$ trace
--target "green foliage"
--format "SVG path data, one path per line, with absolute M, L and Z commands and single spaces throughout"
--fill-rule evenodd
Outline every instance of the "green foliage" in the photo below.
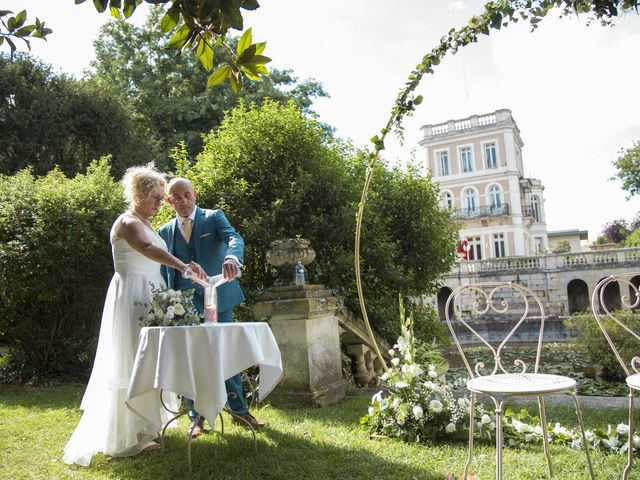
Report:
M 95 70 L 92 76 L 102 88 L 111 88 L 119 93 L 123 100 L 133 110 L 136 123 L 149 131 L 149 135 L 162 146 L 163 153 L 184 141 L 189 155 L 194 156 L 202 150 L 202 136 L 218 126 L 222 121 L 225 112 L 238 104 L 238 98 L 229 84 L 219 88 L 207 88 L 208 74 L 199 67 L 197 58 L 190 56 L 176 57 L 172 51 L 165 48 L 169 38 L 156 28 L 163 14 L 161 9 L 152 9 L 144 26 L 137 27 L 123 21 L 114 21 L 102 26 L 100 35 L 95 43 L 96 59 L 92 64 Z M 240 96 L 248 103 L 262 103 L 266 97 L 284 103 L 293 100 L 307 112 L 315 97 L 327 96 L 320 84 L 312 80 L 299 81 L 287 70 L 274 69 L 269 77 L 245 85 Z M 215 68 L 223 65 L 217 55 L 212 62 Z M 231 47 L 240 43 L 237 39 L 231 38 L 227 40 Z M 168 156 L 165 152 L 162 163 L 168 161 Z M 224 48 L 217 45 L 213 50 Z
M 109 163 L 104 159 L 90 165 L 86 174 L 69 179 L 56 169 L 43 177 L 35 177 L 30 170 L 23 170 L 12 176 L 0 175 L 0 283 L 3 287 L 0 291 L 0 343 L 8 347 L 13 361 L 3 366 L 11 369 L 20 368 L 23 375 L 84 378 L 91 366 L 102 303 L 112 268 L 108 236 L 111 224 L 124 207 L 120 186 L 109 177 Z
M 553 248 L 552 253 L 558 254 L 563 253 L 570 253 L 571 251 L 571 246 L 569 240 L 565 240 L 560 242 Z
M 53 73 L 51 67 L 41 63 L 25 55 L 19 55 L 13 61 L 0 54 L 0 98 L 7 101 L 0 101 L 0 173 L 11 174 L 30 165 L 35 175 L 43 175 L 57 166 L 64 174 L 71 176 L 84 171 L 92 160 L 108 154 L 112 155 L 113 175 L 119 177 L 128 165 L 145 163 L 153 159 L 158 149 L 147 137 L 145 130 L 134 123 L 129 108 L 110 88 L 98 85 L 91 81 L 78 81 L 71 78 Z
M 23 10 L 14 16 L 12 11 L 6 10 L 0 10 L 0 47 L 6 42 L 10 49 L 12 55 L 17 49 L 14 41 L 18 39 L 24 42 L 30 51 L 30 43 L 29 38 L 38 38 L 46 40 L 46 36 L 53 31 L 45 27 L 45 23 L 36 18 L 35 23 L 30 24 L 26 24 L 27 16 L 26 10 Z
M 216 85 L 229 78 L 231 86 L 235 93 L 239 93 L 242 88 L 242 74 L 253 81 L 269 75 L 265 65 L 272 60 L 262 54 L 267 43 L 252 43 L 252 36 L 250 27 L 242 36 L 242 41 L 235 52 L 225 41 L 229 29 L 243 30 L 242 10 L 255 10 L 260 6 L 256 0 L 231 1 L 205 0 L 145 0 L 146 3 L 157 5 L 171 4 L 169 8 L 163 12 L 162 18 L 154 27 L 164 34 L 173 32 L 165 47 L 180 54 L 187 50 L 192 49 L 208 73 L 213 69 L 215 46 L 224 46 L 225 58 L 224 76 L 218 70 L 211 75 L 209 85 Z M 110 14 L 117 19 L 130 17 L 142 0 L 93 0 L 97 10 L 102 13 L 109 7 Z M 86 0 L 76 0 L 76 3 L 82 3 Z
M 576 342 L 586 350 L 594 364 L 599 365 L 603 368 L 603 377 L 624 379 L 624 372 L 605 338 L 592 314 L 576 313 L 565 320 L 566 326 L 572 330 L 576 336 Z M 604 318 L 603 322 L 608 333 L 623 359 L 628 362 L 638 354 L 638 341 L 626 331 L 609 318 Z M 635 332 L 640 331 L 640 314 L 628 311 L 614 311 L 613 313 L 619 321 Z
M 611 178 L 622 180 L 623 189 L 629 193 L 629 198 L 640 193 L 640 142 L 636 141 L 633 146 L 625 150 L 620 150 L 618 159 L 613 162 L 613 164 L 617 170 L 616 174 Z
M 628 247 L 640 247 L 640 228 L 639 228 L 635 230 L 625 239 L 625 246 Z
M 335 289 L 344 299 L 350 309 L 358 312 L 353 273 L 353 216 L 365 170 L 366 156 L 349 145 L 333 139 L 317 122 L 306 117 L 294 103 L 285 105 L 266 100 L 263 105 L 247 107 L 241 105 L 229 112 L 219 129 L 206 137 L 204 150 L 191 167 L 185 150 L 177 151 L 178 172 L 191 179 L 198 193 L 198 204 L 210 208 L 221 208 L 245 239 L 246 248 L 243 286 L 256 291 L 272 286 L 276 272 L 266 261 L 266 253 L 272 240 L 300 236 L 310 240 L 317 253 L 316 260 L 308 268 L 311 279 Z M 397 335 L 398 294 L 409 296 L 432 290 L 438 276 L 448 270 L 454 258 L 449 251 L 456 234 L 455 227 L 449 223 L 447 214 L 440 209 L 436 190 L 429 178 L 421 177 L 413 167 L 404 173 L 396 169 L 388 170 L 380 166 L 380 181 L 372 198 L 372 214 L 367 217 L 367 240 L 365 253 L 367 288 L 374 300 L 375 325 L 378 332 L 391 339 Z M 441 334 L 437 329 L 440 325 L 425 309 L 416 307 L 417 330 L 430 339 Z

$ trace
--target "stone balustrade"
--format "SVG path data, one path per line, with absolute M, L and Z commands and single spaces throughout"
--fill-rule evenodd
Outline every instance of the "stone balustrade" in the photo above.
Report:
M 607 266 L 630 263 L 636 263 L 640 261 L 640 248 L 623 248 L 599 251 L 542 255 L 522 257 L 511 257 L 495 258 L 476 261 L 462 261 L 457 269 L 450 272 L 448 276 L 457 276 L 461 273 L 479 274 L 506 271 L 516 272 L 521 271 L 549 271 L 571 269 L 607 267 Z

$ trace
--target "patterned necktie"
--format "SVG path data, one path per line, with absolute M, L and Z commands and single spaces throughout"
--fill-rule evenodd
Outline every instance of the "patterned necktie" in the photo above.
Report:
M 187 218 L 183 220 L 183 224 L 184 234 L 186 241 L 189 242 L 192 231 L 192 220 L 189 218 Z

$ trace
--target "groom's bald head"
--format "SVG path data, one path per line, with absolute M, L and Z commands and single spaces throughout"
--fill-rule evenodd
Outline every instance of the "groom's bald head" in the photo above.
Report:
M 168 186 L 168 201 L 174 208 L 177 213 L 182 217 L 188 217 L 195 207 L 195 203 L 197 195 L 191 183 L 187 179 L 178 177 L 171 180 Z

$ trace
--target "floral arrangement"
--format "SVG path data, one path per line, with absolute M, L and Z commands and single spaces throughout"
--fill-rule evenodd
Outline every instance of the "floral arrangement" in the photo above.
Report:
M 468 436 L 470 403 L 467 397 L 454 397 L 454 389 L 466 383 L 467 378 L 461 378 L 451 383 L 446 382 L 433 365 L 428 366 L 426 372 L 414 360 L 413 315 L 406 317 L 401 307 L 401 334 L 390 353 L 392 366 L 381 377 L 386 388 L 373 395 L 367 414 L 360 420 L 373 434 L 399 438 L 406 441 L 422 442 L 439 438 L 464 438 Z M 511 409 L 505 409 L 503 431 L 506 445 L 522 449 L 531 444 L 543 443 L 539 417 L 530 415 L 525 408 L 516 413 Z M 610 425 L 605 429 L 586 430 L 585 434 L 592 448 L 606 453 L 625 454 L 628 448 L 628 425 L 621 423 L 614 428 Z M 582 437 L 579 429 L 569 429 L 558 423 L 547 425 L 549 443 L 567 445 L 577 449 L 582 449 Z M 492 440 L 495 432 L 495 414 L 477 401 L 473 413 L 475 433 L 483 439 Z M 640 435 L 634 434 L 632 444 L 634 451 L 640 454 Z
M 147 303 L 135 302 L 135 305 L 141 305 L 149 309 L 147 314 L 139 318 L 140 325 L 145 327 L 150 326 L 168 326 L 199 325 L 202 320 L 202 315 L 198 313 L 194 305 L 193 300 L 194 289 L 185 290 L 185 291 L 176 290 L 165 287 L 156 287 L 151 284 L 152 298 L 150 307 Z

